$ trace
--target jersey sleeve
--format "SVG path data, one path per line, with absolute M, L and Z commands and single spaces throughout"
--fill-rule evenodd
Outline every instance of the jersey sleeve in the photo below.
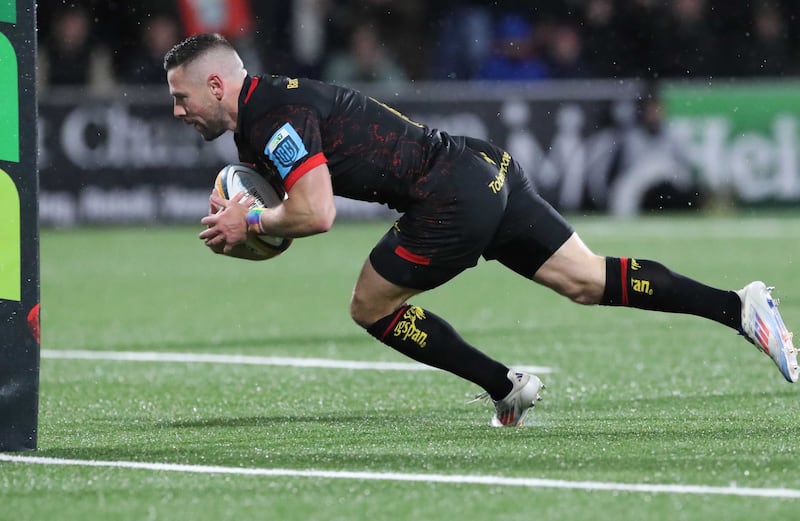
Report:
M 315 167 L 326 163 L 327 159 L 322 150 L 319 115 L 313 107 L 304 105 L 285 105 L 273 110 L 253 126 L 251 140 L 261 159 L 277 173 L 287 192 L 306 173 Z

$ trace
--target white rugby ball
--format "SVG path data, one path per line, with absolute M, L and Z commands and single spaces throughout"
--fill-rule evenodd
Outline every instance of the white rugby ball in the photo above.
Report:
M 255 199 L 250 208 L 273 207 L 283 203 L 283 198 L 263 176 L 250 166 L 242 163 L 234 163 L 225 166 L 218 172 L 215 183 L 216 190 L 222 198 L 228 200 L 240 192 L 244 192 Z M 237 257 L 253 260 L 266 260 L 275 257 L 288 249 L 292 242 L 292 238 L 286 238 L 249 233 L 246 242 L 235 248 L 231 255 Z

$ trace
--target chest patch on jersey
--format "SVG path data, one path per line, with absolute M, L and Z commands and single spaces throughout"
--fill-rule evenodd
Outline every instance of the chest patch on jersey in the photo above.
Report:
M 302 140 L 290 123 L 286 123 L 273 134 L 267 142 L 264 153 L 274 164 L 282 178 L 286 178 L 295 162 L 302 158 L 308 154 Z

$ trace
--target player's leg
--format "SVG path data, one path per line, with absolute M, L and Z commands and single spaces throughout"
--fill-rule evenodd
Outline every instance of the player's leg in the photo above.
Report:
M 709 319 L 734 329 L 772 358 L 785 378 L 791 382 L 797 381 L 800 373 L 791 334 L 784 324 L 768 288 L 762 282 L 754 282 L 737 291 L 714 288 L 672 271 L 659 262 L 642 259 L 605 257 L 594 254 L 555 210 L 535 193 L 521 177 L 519 188 L 510 196 L 502 233 L 487 252 L 487 258 L 495 258 L 518 273 L 536 281 L 579 303 L 631 307 L 648 310 L 695 315 Z
M 606 257 L 595 254 L 584 243 L 562 216 L 538 194 L 516 163 L 512 162 L 509 168 L 508 182 L 512 187 L 504 216 L 495 238 L 485 254 L 486 258 L 494 258 L 518 273 L 548 287 L 578 303 L 624 306 L 657 311 L 698 315 L 715 321 L 737 330 L 741 329 L 741 302 L 736 292 L 716 289 L 676 273 L 655 261 L 639 259 Z
M 714 288 L 674 272 L 657 262 L 643 259 L 604 257 L 594 254 L 581 240 L 577 234 L 573 234 L 533 275 L 534 280 L 582 304 L 598 304 L 612 306 L 624 306 L 657 311 L 697 315 L 726 325 L 738 331 L 741 327 L 741 302 L 736 292 Z
M 354 289 L 351 307 L 352 318 L 383 343 L 422 363 L 445 370 L 479 385 L 495 400 L 500 400 L 523 388 L 534 399 L 542 383 L 528 375 L 520 376 L 464 340 L 446 320 L 428 310 L 408 304 L 407 299 L 418 293 L 438 287 L 468 268 L 474 266 L 491 240 L 505 210 L 506 192 L 492 189 L 492 183 L 498 178 L 501 162 L 468 151 L 460 152 L 453 146 L 454 154 L 443 160 L 430 172 L 421 188 L 427 191 L 427 196 L 402 216 L 373 249 Z M 532 403 L 518 406 L 516 399 L 512 413 L 503 416 L 501 424 L 517 424 Z
M 672 271 L 658 262 L 643 259 L 603 257 L 593 254 L 574 233 L 534 274 L 533 279 L 580 303 L 631 307 L 648 310 L 695 315 L 709 319 L 734 329 L 772 358 L 787 382 L 796 382 L 800 376 L 796 351 L 792 342 L 792 335 L 785 325 L 768 288 L 763 282 L 756 281 L 737 291 L 714 288 Z
M 381 342 L 406 356 L 424 364 L 444 370 L 475 383 L 484 389 L 493 397 L 501 398 L 509 393 L 513 383 L 507 378 L 509 368 L 480 351 L 465 341 L 447 321 L 430 311 L 408 303 L 408 299 L 424 290 L 399 286 L 387 280 L 375 270 L 372 262 L 369 258 L 363 266 L 352 295 L 350 309 L 352 318 Z M 449 279 L 462 270 L 458 270 L 441 277 Z

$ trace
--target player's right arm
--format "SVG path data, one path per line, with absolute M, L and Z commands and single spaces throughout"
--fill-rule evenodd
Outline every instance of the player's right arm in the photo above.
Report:
M 336 214 L 336 210 L 330 175 L 327 164 L 323 163 L 312 168 L 296 180 L 287 193 L 288 197 L 277 207 L 265 210 L 260 214 L 261 226 L 267 234 L 280 237 L 302 237 L 326 232 L 332 227 Z
M 288 191 L 288 197 L 277 207 L 263 209 L 259 215 L 262 233 L 279 237 L 296 238 L 322 233 L 330 229 L 335 219 L 336 211 L 329 171 L 327 165 L 323 163 L 312 168 L 300 177 Z M 248 226 L 247 217 L 250 200 L 241 200 L 238 194 L 230 200 L 225 200 L 217 194 L 212 193 L 210 200 L 211 207 L 220 207 L 221 211 L 205 217 L 200 221 L 208 227 L 199 235 L 211 249 L 218 252 L 221 245 L 224 253 L 228 253 L 238 244 L 242 243 L 246 238 Z

